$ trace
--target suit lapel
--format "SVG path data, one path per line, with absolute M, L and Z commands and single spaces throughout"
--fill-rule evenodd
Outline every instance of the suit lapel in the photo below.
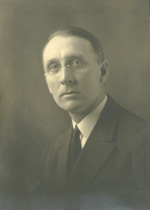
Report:
M 72 128 L 70 125 L 70 127 L 67 131 L 62 137 L 61 140 L 62 138 L 63 143 L 60 148 L 58 152 L 58 160 L 57 164 L 58 162 L 56 177 L 57 175 L 56 180 L 57 180 L 56 183 L 57 184 L 56 189 L 60 190 L 65 188 L 67 177 L 68 160 L 68 155 L 70 143 L 70 141 L 72 133 Z
M 119 106 L 109 97 L 106 105 L 102 113 L 100 118 L 90 136 L 83 150 L 82 151 L 80 156 L 69 178 L 68 183 L 68 188 L 71 189 L 85 189 L 90 183 L 96 174 L 96 173 L 102 169 L 102 167 L 106 162 L 109 158 L 111 154 L 115 151 L 115 148 L 113 144 L 113 140 L 117 126 L 119 117 Z

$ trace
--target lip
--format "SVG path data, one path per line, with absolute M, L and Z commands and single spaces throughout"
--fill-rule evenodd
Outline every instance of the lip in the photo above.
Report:
M 69 96 L 79 94 L 79 92 L 77 91 L 69 91 L 71 92 L 66 92 L 61 94 L 61 96 Z

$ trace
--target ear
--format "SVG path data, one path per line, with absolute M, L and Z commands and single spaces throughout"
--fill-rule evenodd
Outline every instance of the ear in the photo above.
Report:
M 48 77 L 46 72 L 44 72 L 44 76 L 48 87 L 50 93 L 52 94 L 52 92 L 48 81 Z
M 100 72 L 101 70 L 100 78 L 100 82 L 105 83 L 107 80 L 109 76 L 109 64 L 107 60 L 104 60 L 101 65 L 101 67 Z

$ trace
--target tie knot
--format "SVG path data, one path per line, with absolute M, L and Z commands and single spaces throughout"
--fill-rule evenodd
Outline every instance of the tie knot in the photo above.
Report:
M 74 138 L 77 137 L 79 137 L 81 133 L 77 125 L 76 125 L 74 129 L 73 134 Z

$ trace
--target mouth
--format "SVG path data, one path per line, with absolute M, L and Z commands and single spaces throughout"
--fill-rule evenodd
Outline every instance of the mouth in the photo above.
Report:
M 61 96 L 70 96 L 79 94 L 79 92 L 77 91 L 69 91 L 71 92 L 66 92 L 61 94 Z

